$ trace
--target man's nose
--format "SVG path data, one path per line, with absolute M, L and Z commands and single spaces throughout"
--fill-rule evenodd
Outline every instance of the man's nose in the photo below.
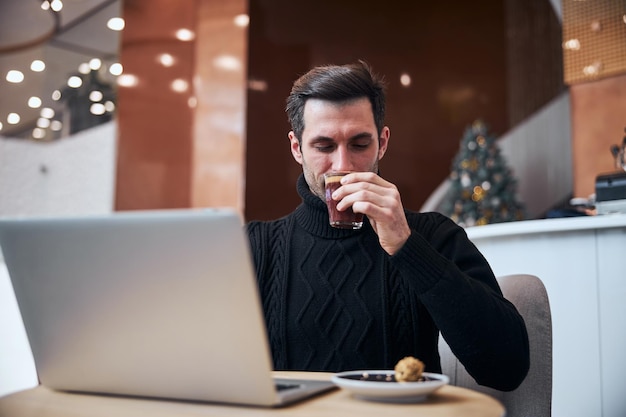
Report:
M 333 170 L 340 171 L 353 171 L 354 167 L 352 163 L 350 154 L 346 146 L 339 146 L 335 153 L 335 157 L 333 163 Z

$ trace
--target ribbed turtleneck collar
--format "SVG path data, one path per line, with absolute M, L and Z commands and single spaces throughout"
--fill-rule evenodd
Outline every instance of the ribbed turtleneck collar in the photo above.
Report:
M 371 227 L 366 216 L 364 218 L 364 223 L 362 228 L 357 230 L 332 228 L 330 225 L 326 203 L 311 192 L 303 174 L 301 174 L 297 182 L 297 191 L 303 202 L 295 211 L 296 220 L 298 224 L 310 233 L 325 238 L 337 239 L 353 236 L 357 233 L 361 233 L 367 228 Z

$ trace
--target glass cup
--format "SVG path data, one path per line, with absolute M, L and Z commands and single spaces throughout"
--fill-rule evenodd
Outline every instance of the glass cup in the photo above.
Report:
M 341 186 L 340 179 L 351 172 L 347 171 L 331 171 L 324 174 L 325 186 L 325 196 L 328 209 L 330 225 L 335 228 L 348 229 L 361 229 L 363 222 L 363 213 L 354 213 L 351 206 L 342 211 L 337 211 L 337 202 L 331 198 L 332 193 Z

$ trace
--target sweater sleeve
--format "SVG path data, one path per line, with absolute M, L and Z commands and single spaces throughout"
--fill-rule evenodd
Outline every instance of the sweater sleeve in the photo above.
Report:
M 401 250 L 391 257 L 391 264 L 400 271 L 403 278 L 419 294 L 420 300 L 429 312 L 452 351 L 470 374 L 479 384 L 503 391 L 513 390 L 521 384 L 529 369 L 529 352 L 528 337 L 524 321 L 514 306 L 504 298 L 488 262 L 469 239 L 463 229 L 445 216 L 436 213 L 420 214 L 407 214 L 413 232 Z

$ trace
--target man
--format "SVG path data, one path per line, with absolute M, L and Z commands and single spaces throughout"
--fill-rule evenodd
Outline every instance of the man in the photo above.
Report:
M 504 299 L 488 263 L 467 237 L 463 229 L 439 213 L 416 213 L 404 209 L 397 188 L 378 174 L 378 165 L 389 145 L 390 129 L 384 125 L 385 101 L 384 85 L 363 61 L 351 65 L 315 67 L 294 83 L 286 108 L 292 128 L 288 135 L 293 156 L 304 170 L 297 184 L 297 190 L 303 201 L 291 214 L 271 222 L 250 222 L 247 228 L 256 267 L 275 368 L 281 370 L 340 371 L 362 369 L 393 369 L 396 362 L 406 356 L 413 356 L 424 362 L 426 371 L 441 372 L 437 338 L 440 331 L 455 354 L 478 383 L 501 390 L 513 390 L 524 379 L 529 367 L 528 339 L 524 322 L 513 305 Z M 354 171 L 342 179 L 342 185 L 332 196 L 339 210 L 352 209 L 366 216 L 361 230 L 336 229 L 329 225 L 322 174 L 332 170 Z

